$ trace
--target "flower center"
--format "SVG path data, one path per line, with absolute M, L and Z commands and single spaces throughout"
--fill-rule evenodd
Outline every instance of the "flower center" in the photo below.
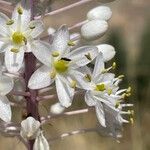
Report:
M 26 41 L 26 39 L 24 35 L 20 32 L 14 32 L 12 36 L 12 41 L 16 44 L 21 44 Z
M 106 90 L 105 85 L 106 84 L 100 84 L 96 85 L 96 86 L 95 90 L 98 91 L 102 91 Z
M 69 66 L 69 61 L 62 59 L 54 62 L 54 66 L 57 72 L 59 73 L 63 73 L 67 71 Z

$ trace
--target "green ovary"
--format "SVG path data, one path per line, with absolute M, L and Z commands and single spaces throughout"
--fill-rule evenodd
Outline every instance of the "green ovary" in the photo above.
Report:
M 25 40 L 25 36 L 20 32 L 14 32 L 12 36 L 12 41 L 16 44 L 22 44 Z
M 105 85 L 106 84 L 100 84 L 96 85 L 96 86 L 95 90 L 98 91 L 102 91 L 106 90 Z
M 63 73 L 67 71 L 69 66 L 69 62 L 64 60 L 59 60 L 54 62 L 54 66 L 57 72 L 59 73 Z

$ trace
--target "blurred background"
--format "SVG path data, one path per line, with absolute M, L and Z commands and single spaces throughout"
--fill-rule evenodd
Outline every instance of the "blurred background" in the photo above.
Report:
M 150 0 L 117 0 L 113 2 L 105 4 L 93 1 L 90 2 L 84 5 L 76 7 L 70 10 L 68 10 L 60 14 L 51 16 L 47 16 L 43 18 L 47 28 L 50 26 L 56 28 L 63 24 L 67 24 L 69 27 L 77 23 L 86 19 L 86 15 L 87 11 L 96 6 L 101 5 L 105 5 L 109 6 L 112 10 L 113 14 L 112 18 L 109 22 L 109 29 L 107 33 L 99 40 L 92 43 L 105 43 L 110 44 L 114 46 L 116 50 L 116 54 L 115 58 L 114 58 L 118 65 L 116 72 L 117 75 L 125 73 L 126 77 L 122 85 L 126 87 L 129 85 L 132 87 L 132 96 L 127 100 L 131 103 L 134 103 L 135 116 L 134 118 L 135 120 L 134 125 L 124 125 L 123 137 L 120 141 L 120 143 L 116 142 L 116 140 L 109 137 L 105 137 L 97 133 L 92 132 L 70 136 L 64 139 L 60 140 L 53 141 L 51 144 L 51 149 L 54 150 L 80 150 L 78 149 L 85 150 L 150 150 L 150 88 Z M 47 129 L 45 133 L 47 138 L 52 138 L 57 136 L 65 132 L 67 132 L 81 128 L 92 128 L 96 126 L 97 122 L 94 112 L 89 112 L 84 114 L 53 119 L 43 128 Z M 41 13 L 45 11 L 51 11 L 62 7 L 78 1 L 79 0 L 55 0 L 49 1 L 43 0 L 37 7 L 37 11 Z M 12 138 L 4 137 L 0 135 L 0 150 L 15 150 L 26 149 L 16 137 Z M 83 108 L 86 106 L 81 96 L 77 96 L 74 101 L 73 106 L 70 110 L 74 110 L 78 108 Z M 49 110 L 49 105 L 55 102 L 55 101 L 41 103 L 40 105 L 42 112 L 42 114 L 46 114 Z M 13 8 L 13 5 L 0 5 L 0 10 L 10 15 Z M 14 116 L 13 120 L 17 122 L 22 119 L 20 115 L 21 111 L 19 108 L 14 108 Z M 78 32 L 79 28 L 73 31 Z M 83 42 L 87 45 L 89 43 Z M 7 1 L 8 3 L 12 1 Z

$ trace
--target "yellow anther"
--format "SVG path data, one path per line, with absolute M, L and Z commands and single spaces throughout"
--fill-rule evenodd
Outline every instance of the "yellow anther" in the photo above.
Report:
M 103 73 L 107 73 L 109 71 L 106 69 L 104 69 L 100 72 Z
M 112 67 L 112 69 L 115 69 L 116 67 L 116 62 L 113 62 Z
M 92 60 L 91 54 L 89 53 L 87 54 L 85 54 L 85 56 L 88 60 Z
M 130 93 L 131 92 L 131 88 L 130 85 L 126 91 L 126 93 Z
M 68 42 L 68 46 L 75 46 L 75 45 L 74 41 L 69 40 L 71 41 Z
M 118 108 L 120 106 L 120 102 L 118 100 L 115 105 L 115 108 Z
M 31 29 L 35 29 L 36 26 L 34 25 L 30 25 L 29 28 Z
M 17 10 L 18 14 L 22 15 L 23 13 L 23 8 L 21 6 L 17 8 Z
M 14 20 L 8 20 L 10 21 L 6 22 L 6 25 L 10 25 L 14 24 Z
M 121 79 L 125 77 L 124 75 L 120 75 L 119 74 L 118 79 Z
M 112 93 L 112 89 L 108 89 L 108 92 L 107 90 L 108 95 L 111 95 Z
M 106 84 L 100 84 L 96 85 L 96 88 L 94 88 L 98 91 L 102 91 L 106 90 L 105 85 Z
M 24 43 L 26 39 L 24 35 L 20 32 L 14 32 L 12 36 L 12 41 L 16 44 L 22 44 L 23 41 Z
M 130 97 L 131 95 L 131 93 L 126 93 L 126 97 Z
M 89 82 L 91 82 L 91 75 L 90 74 L 86 74 L 85 77 L 85 79 Z
M 16 48 L 12 48 L 10 51 L 14 53 L 18 53 L 19 51 L 20 50 Z
M 74 80 L 73 80 L 70 85 L 71 88 L 75 88 L 77 84 L 78 83 Z
M 58 57 L 59 56 L 59 52 L 57 51 L 53 51 L 52 54 L 53 57 Z
M 56 71 L 54 69 L 51 73 L 50 71 L 50 75 L 51 79 L 54 79 L 56 75 Z
M 130 121 L 130 123 L 133 125 L 134 124 L 134 120 L 131 116 Z
M 134 110 L 128 110 L 128 114 L 129 112 L 131 116 L 134 116 Z
M 125 99 L 126 95 L 126 93 L 124 93 L 120 96 L 124 99 Z
M 69 61 L 63 60 L 64 59 L 60 60 L 54 62 L 54 66 L 57 72 L 59 73 L 63 73 L 67 71 L 69 66 Z

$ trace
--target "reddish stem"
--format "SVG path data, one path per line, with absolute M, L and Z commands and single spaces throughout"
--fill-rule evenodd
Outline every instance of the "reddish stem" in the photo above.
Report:
M 37 120 L 41 121 L 40 120 L 38 109 L 38 101 L 36 100 L 37 96 L 37 91 L 35 90 L 29 89 L 28 86 L 28 82 L 31 76 L 34 72 L 36 68 L 36 60 L 35 56 L 31 53 L 25 53 L 25 80 L 26 88 L 26 92 L 29 92 L 30 94 L 30 96 L 29 97 L 25 97 L 27 102 L 27 113 L 30 117 L 31 116 Z M 30 0 L 31 12 L 31 20 L 35 19 L 34 18 L 34 0 Z M 28 150 L 33 150 L 33 145 L 35 140 L 29 140 L 28 143 Z

